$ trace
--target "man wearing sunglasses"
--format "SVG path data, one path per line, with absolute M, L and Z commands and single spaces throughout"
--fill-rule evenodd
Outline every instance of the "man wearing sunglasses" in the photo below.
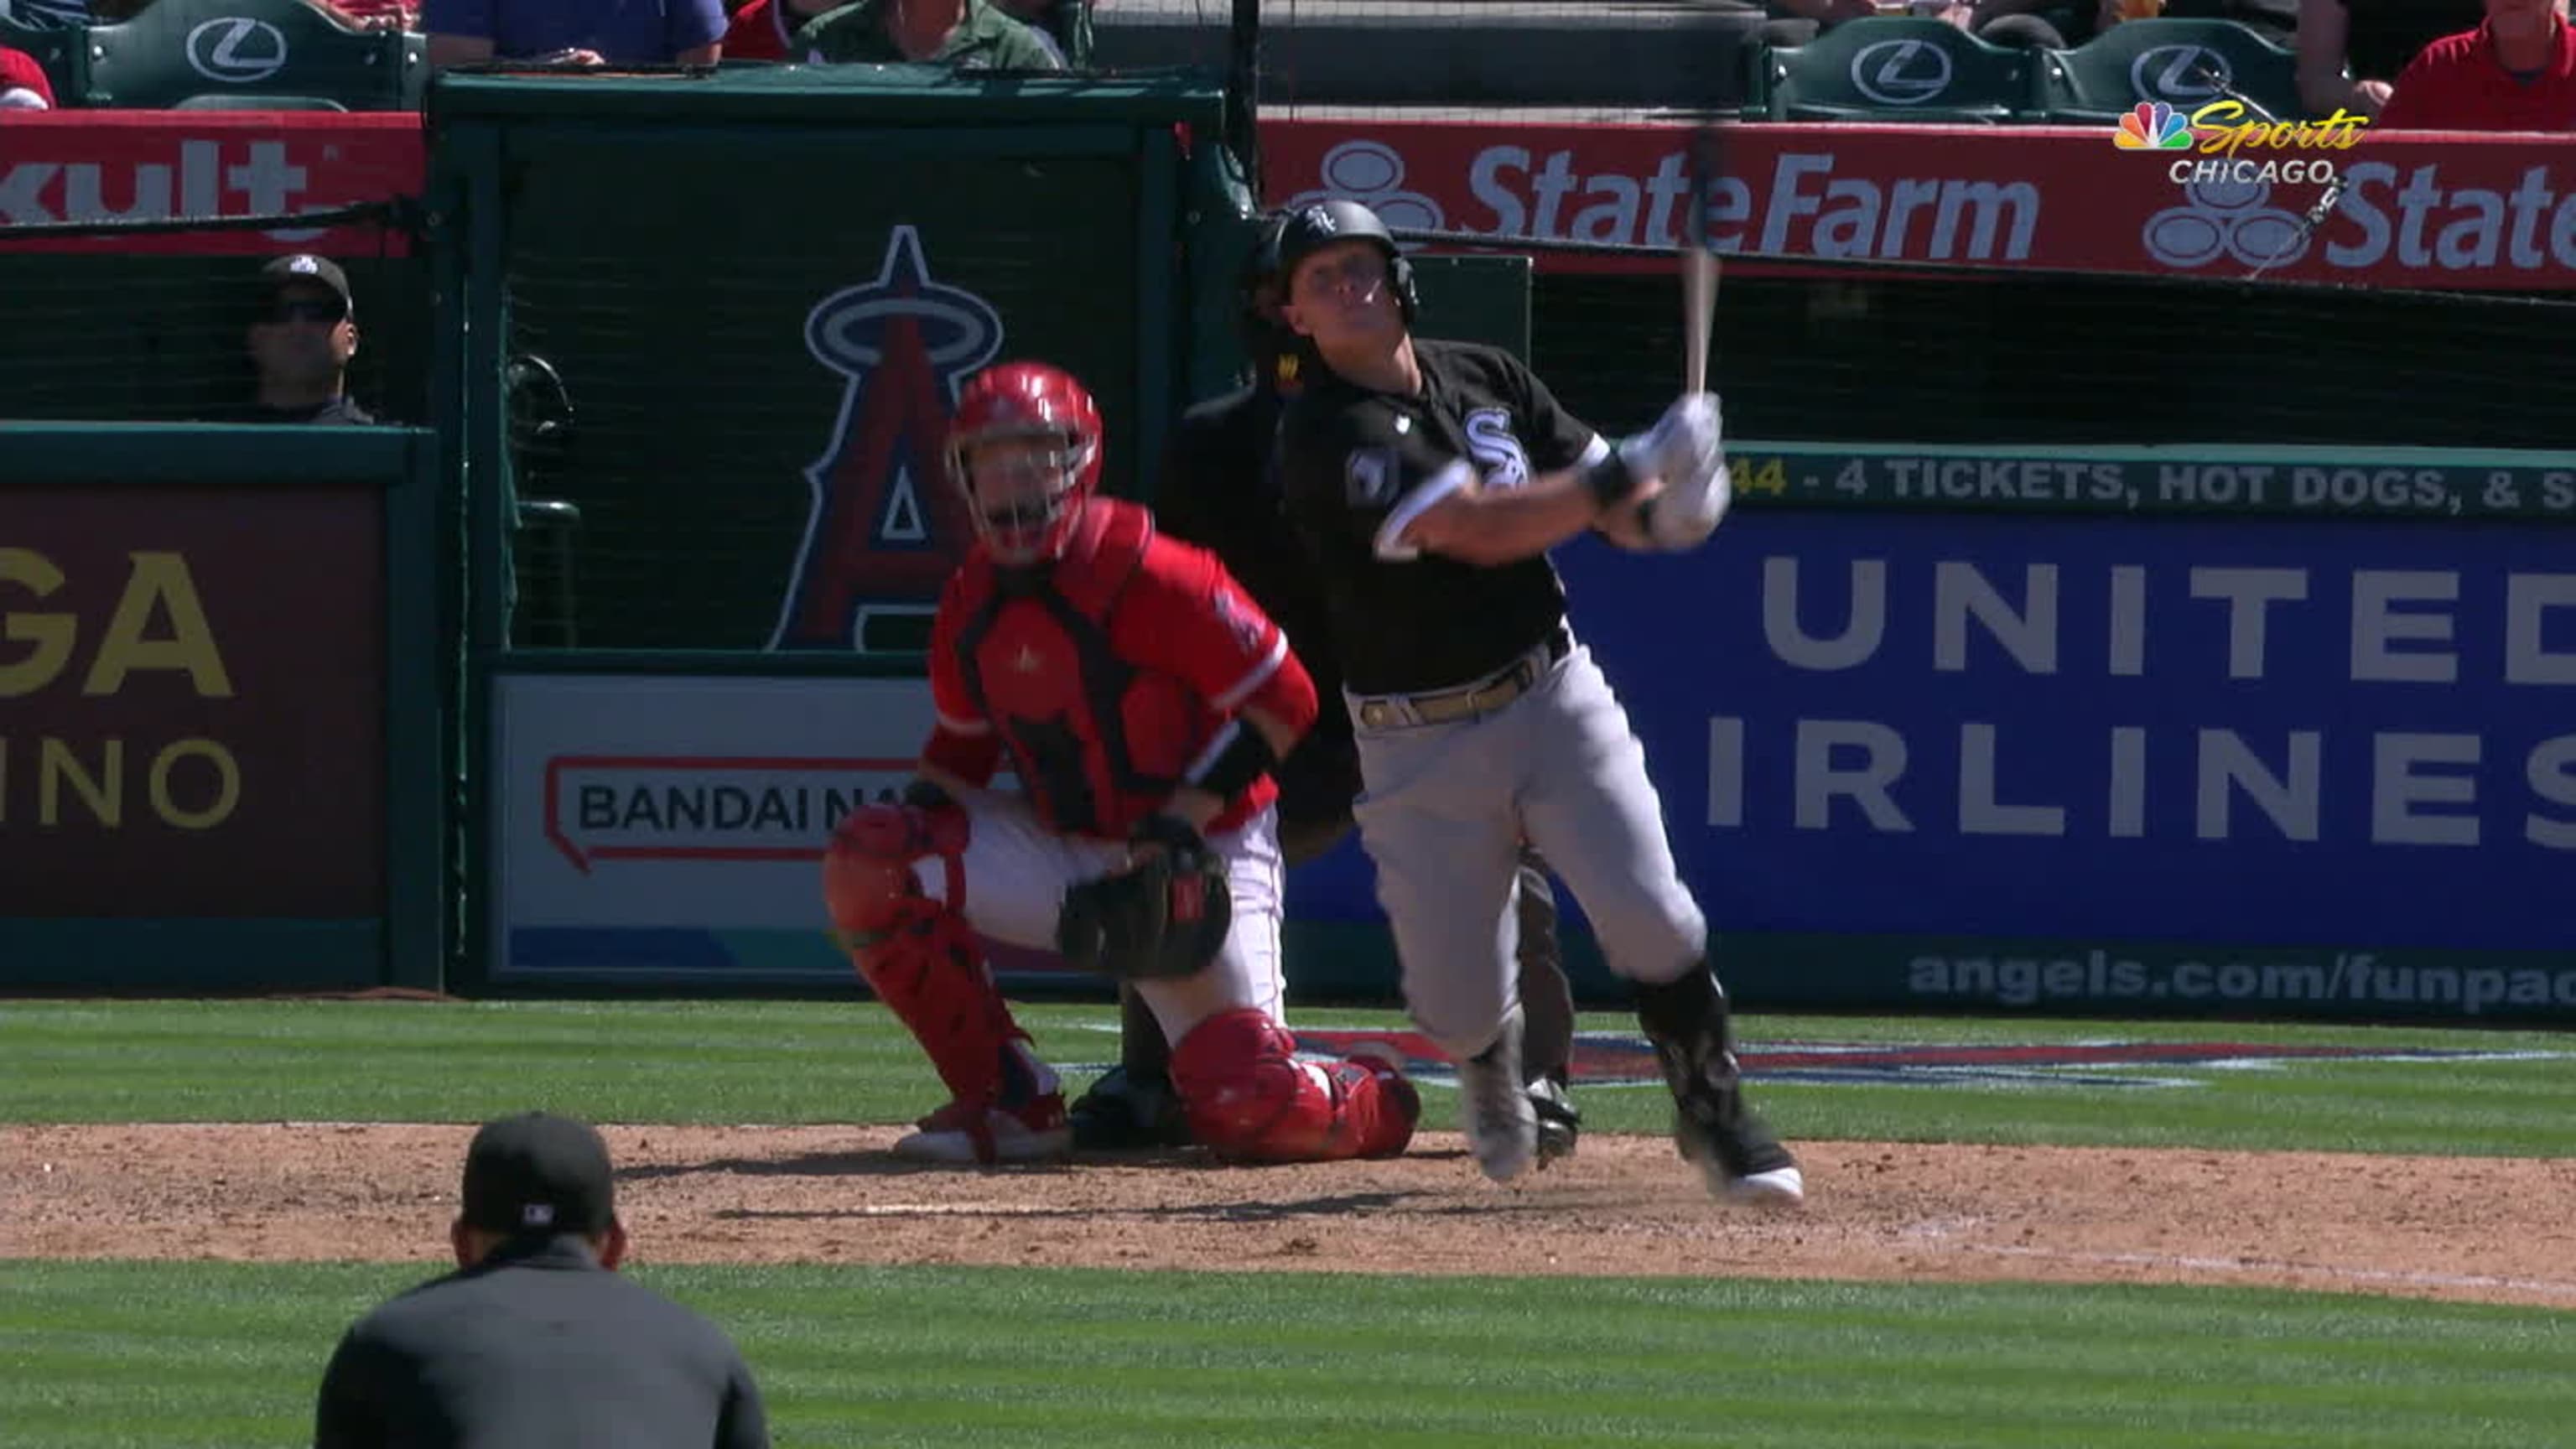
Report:
M 247 331 L 247 349 L 258 374 L 255 401 L 223 420 L 247 423 L 369 425 L 378 421 L 346 395 L 346 372 L 359 344 L 351 290 L 343 269 L 324 257 L 302 254 L 277 258 L 264 265 L 258 274 L 255 311 Z

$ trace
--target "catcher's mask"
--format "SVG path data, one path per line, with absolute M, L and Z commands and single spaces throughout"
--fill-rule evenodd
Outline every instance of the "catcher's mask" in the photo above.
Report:
M 997 563 L 1017 568 L 1051 559 L 1062 551 L 1082 499 L 1096 488 L 1102 461 L 1102 428 L 1094 400 L 1068 373 L 1042 363 L 1011 363 L 982 372 L 965 384 L 943 450 L 950 480 L 963 494 L 976 530 Z

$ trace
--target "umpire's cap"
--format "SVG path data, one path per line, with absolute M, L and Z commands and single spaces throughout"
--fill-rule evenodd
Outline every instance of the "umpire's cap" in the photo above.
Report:
M 486 1123 L 471 1142 L 464 1167 L 462 1218 L 468 1227 L 505 1236 L 599 1235 L 614 1224 L 613 1175 L 607 1146 L 597 1131 L 586 1124 L 544 1112 L 531 1112 Z
M 1390 264 L 1390 280 L 1408 325 L 1419 307 L 1412 270 L 1388 227 L 1370 207 L 1354 201 L 1334 199 L 1294 208 L 1287 213 L 1277 244 L 1277 274 L 1283 294 L 1301 261 L 1328 246 L 1353 239 L 1374 240 L 1384 252 Z

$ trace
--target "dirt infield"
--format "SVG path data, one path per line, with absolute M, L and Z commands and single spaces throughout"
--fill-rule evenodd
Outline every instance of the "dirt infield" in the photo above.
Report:
M 1811 1200 L 1800 1213 L 1762 1213 L 1710 1203 L 1663 1138 L 1587 1136 L 1578 1157 L 1508 1189 L 1478 1177 L 1456 1133 L 1425 1132 L 1399 1161 L 1292 1168 L 1223 1168 L 1186 1156 L 987 1171 L 916 1168 L 885 1156 L 894 1128 L 606 1128 L 621 1169 L 621 1203 L 640 1261 L 1019 1264 L 1166 1268 L 2233 1284 L 2576 1308 L 2576 1161 L 1848 1143 L 1801 1143 Z M 469 1127 L 261 1123 L 253 1125 L 0 1128 L 0 1257 L 439 1261 Z

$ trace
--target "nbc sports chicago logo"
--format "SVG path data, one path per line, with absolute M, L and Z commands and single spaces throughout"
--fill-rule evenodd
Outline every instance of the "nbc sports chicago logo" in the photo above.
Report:
M 2331 153 L 2353 148 L 2369 120 L 2339 107 L 2332 117 L 2319 121 L 2279 121 L 2249 119 L 2245 102 L 2223 97 L 2198 107 L 2187 116 L 2169 101 L 2141 101 L 2118 120 L 2111 139 L 2119 151 L 2173 156 L 2166 174 L 2175 185 L 2331 184 L 2338 173 Z

